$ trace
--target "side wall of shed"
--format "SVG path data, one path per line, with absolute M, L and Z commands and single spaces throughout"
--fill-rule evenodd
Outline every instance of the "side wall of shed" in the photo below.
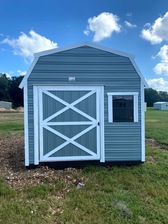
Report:
M 154 109 L 163 110 L 168 110 L 168 102 L 163 102 L 159 103 L 154 103 Z
M 30 164 L 34 164 L 34 120 L 33 91 L 33 86 L 38 85 L 45 85 L 49 86 L 60 85 L 69 85 L 73 86 L 80 85 L 99 85 L 104 86 L 104 106 L 105 110 L 104 114 L 105 150 L 105 161 L 141 161 L 141 85 L 141 80 L 129 58 L 90 47 L 85 46 L 83 47 L 75 48 L 70 50 L 64 51 L 58 53 L 40 57 L 30 75 L 27 82 L 28 88 L 28 118 L 29 140 L 29 154 Z M 108 102 L 107 93 L 109 92 L 138 92 L 138 108 L 139 120 L 135 123 L 108 123 Z M 73 77 L 73 81 L 69 81 L 71 76 Z
M 4 101 L 0 101 L 0 108 L 11 109 L 12 109 L 12 103 L 10 102 Z
M 154 109 L 161 110 L 162 109 L 162 105 L 158 103 L 154 103 Z

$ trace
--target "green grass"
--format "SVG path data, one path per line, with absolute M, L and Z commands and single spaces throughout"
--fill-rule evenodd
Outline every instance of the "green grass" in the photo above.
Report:
M 144 164 L 128 166 L 113 166 L 109 167 L 91 166 L 82 169 L 77 179 L 82 179 L 85 185 L 82 189 L 77 189 L 75 184 L 71 186 L 68 192 L 63 193 L 66 186 L 60 182 L 56 182 L 52 186 L 47 182 L 42 185 L 31 186 L 18 190 L 11 189 L 3 178 L 0 179 L 0 223 L 11 224 L 15 223 L 19 224 L 32 223 L 41 224 L 45 223 L 72 224 L 117 224 L 115 223 L 124 224 L 137 224 L 141 223 L 150 224 L 168 224 L 168 151 L 157 148 L 152 148 L 147 144 L 146 151 L 146 161 Z M 149 108 L 146 113 L 146 137 L 154 139 L 161 144 L 168 144 L 168 135 L 166 127 L 168 120 L 168 112 L 160 111 L 155 111 Z M 20 122 L 20 118 L 18 118 L 18 123 Z M 23 127 L 22 125 L 21 132 Z
M 9 136 L 18 135 L 22 134 L 23 135 L 24 126 L 23 119 L 23 113 L 21 112 L 0 112 L 0 137 L 5 137 Z
M 167 144 L 168 146 L 168 111 L 165 111 L 155 110 L 152 108 L 148 108 L 146 114 L 146 136 L 147 138 L 151 138 L 155 139 L 158 143 L 163 144 Z

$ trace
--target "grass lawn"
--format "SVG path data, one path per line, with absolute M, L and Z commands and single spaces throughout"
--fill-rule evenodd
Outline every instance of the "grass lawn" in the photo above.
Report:
M 147 138 L 151 138 L 155 139 L 158 143 L 163 144 L 164 144 L 168 145 L 168 111 L 165 111 L 155 110 L 152 108 L 148 108 L 146 114 L 146 136 Z
M 127 223 L 132 224 L 146 223 L 153 224 L 168 224 L 168 150 L 157 147 L 153 148 L 148 145 L 146 147 L 146 161 L 144 164 L 128 166 L 113 166 L 109 167 L 91 166 L 81 169 L 79 173 L 72 174 L 74 179 L 82 180 L 84 184 L 84 188 L 77 189 L 76 184 L 70 187 L 69 191 L 64 194 L 65 186 L 58 182 L 50 185 L 50 181 L 43 184 L 29 187 L 25 187 L 21 189 L 11 189 L 4 178 L 0 178 L 0 223 L 11 224 L 15 223 L 20 224 L 30 223 L 31 224 L 55 223 L 62 224 L 114 224 L 123 224 Z M 168 111 L 158 111 L 148 108 L 146 115 L 146 137 L 154 139 L 168 148 Z M 0 113 L 0 137 L 14 133 L 15 135 L 19 134 L 23 134 L 23 123 L 21 114 L 9 114 L 9 119 L 1 119 Z M 8 129 L 6 124 L 15 124 Z M 1 131 L 2 127 L 6 127 L 6 131 Z M 13 126 L 13 131 L 10 130 Z M 16 130 L 14 127 L 16 125 Z
M 0 137 L 6 137 L 8 136 L 21 134 L 23 135 L 24 128 L 23 125 L 23 113 L 21 112 L 0 112 Z

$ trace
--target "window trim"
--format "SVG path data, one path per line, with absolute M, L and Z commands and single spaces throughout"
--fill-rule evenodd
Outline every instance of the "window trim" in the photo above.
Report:
M 109 92 L 107 93 L 108 97 L 108 121 L 109 123 L 113 123 L 114 122 L 113 119 L 113 96 L 120 95 L 132 95 L 133 97 L 133 108 L 134 118 L 133 122 L 129 122 L 129 123 L 138 122 L 138 94 L 140 93 L 136 92 Z M 115 122 L 118 123 L 120 122 Z M 121 123 L 123 123 L 122 121 Z

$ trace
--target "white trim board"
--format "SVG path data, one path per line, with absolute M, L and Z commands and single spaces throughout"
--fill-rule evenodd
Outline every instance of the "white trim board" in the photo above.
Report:
M 29 166 L 29 138 L 28 123 L 28 106 L 27 93 L 28 95 L 27 90 L 27 85 L 25 85 L 24 92 L 24 130 L 25 146 L 25 166 Z
M 29 76 L 32 71 L 38 60 L 38 57 L 35 57 L 27 72 L 25 76 L 22 80 L 19 86 L 19 88 L 21 88 L 22 89 L 26 84 L 27 86 L 27 80 Z
M 141 161 L 144 162 L 145 160 L 145 116 L 144 101 L 145 103 L 144 98 L 144 87 L 142 81 L 141 84 L 141 145 L 142 149 L 141 154 Z
M 37 165 L 39 164 L 39 136 L 38 138 L 39 134 L 39 129 L 38 124 L 39 123 L 35 122 L 36 121 L 38 121 L 39 111 L 38 107 L 39 107 L 38 91 L 38 87 L 34 86 L 33 87 L 33 97 L 34 95 L 33 99 L 34 111 L 34 164 Z
M 101 93 L 100 100 L 100 115 L 101 113 L 100 120 L 100 131 L 101 133 L 100 132 L 101 137 L 100 150 L 101 155 L 100 156 L 100 162 L 105 162 L 105 144 L 104 140 L 105 142 L 104 137 L 104 88 L 102 85 L 101 90 L 100 95 Z

